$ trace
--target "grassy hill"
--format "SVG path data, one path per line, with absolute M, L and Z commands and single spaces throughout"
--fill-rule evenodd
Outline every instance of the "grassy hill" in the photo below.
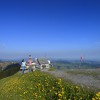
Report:
M 20 65 L 17 63 L 13 63 L 15 64 L 11 64 L 7 66 L 6 67 L 4 70 L 0 70 L 0 79 L 8 77 L 16 73 L 20 70 Z
M 95 96 L 94 92 L 85 88 L 83 88 L 79 86 L 77 86 L 68 81 L 67 82 L 59 78 L 56 78 L 46 73 L 38 71 L 36 71 L 31 73 L 27 73 L 23 75 L 22 76 L 19 72 L 12 76 L 7 77 L 0 80 L 0 100 L 92 100 L 92 97 L 94 100 L 98 100 L 94 98 L 96 97 Z

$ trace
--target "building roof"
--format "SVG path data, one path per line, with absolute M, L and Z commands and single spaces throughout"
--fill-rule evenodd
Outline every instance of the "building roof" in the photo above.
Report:
M 37 62 L 40 64 L 49 64 L 48 60 L 47 59 L 39 58 L 38 57 Z

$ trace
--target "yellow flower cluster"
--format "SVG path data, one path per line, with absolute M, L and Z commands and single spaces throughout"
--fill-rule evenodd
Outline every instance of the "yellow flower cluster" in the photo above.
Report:
M 85 92 L 81 87 L 74 85 L 70 84 L 70 82 L 66 82 L 64 81 L 60 78 L 54 78 L 54 77 L 49 75 L 46 73 L 38 71 L 34 71 L 33 73 L 25 73 L 25 74 L 21 76 L 22 75 L 15 75 L 14 78 L 12 76 L 8 81 L 8 82 L 3 85 L 0 90 L 0 100 L 15 100 L 13 99 L 18 100 L 18 99 L 21 100 L 100 100 L 100 92 L 97 93 L 94 98 L 92 98 L 94 94 L 91 95 L 89 92 Z M 6 98 L 5 96 L 6 94 Z
M 96 96 L 91 99 L 93 100 L 100 100 L 100 92 L 99 92 L 95 95 Z

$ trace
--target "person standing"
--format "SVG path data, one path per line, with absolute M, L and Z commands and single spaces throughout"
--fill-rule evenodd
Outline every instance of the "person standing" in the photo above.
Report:
M 32 62 L 33 64 L 32 56 L 30 54 L 29 57 L 28 64 L 29 68 L 29 72 L 32 72 Z
M 22 68 L 22 73 L 23 75 L 26 67 L 26 62 L 24 60 L 23 58 L 21 66 Z

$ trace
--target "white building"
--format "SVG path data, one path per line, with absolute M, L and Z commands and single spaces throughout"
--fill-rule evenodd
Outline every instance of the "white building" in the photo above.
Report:
M 50 60 L 45 59 L 41 58 L 37 58 L 35 59 L 36 63 L 36 67 L 42 69 L 47 68 L 48 70 L 51 66 L 52 67 Z

